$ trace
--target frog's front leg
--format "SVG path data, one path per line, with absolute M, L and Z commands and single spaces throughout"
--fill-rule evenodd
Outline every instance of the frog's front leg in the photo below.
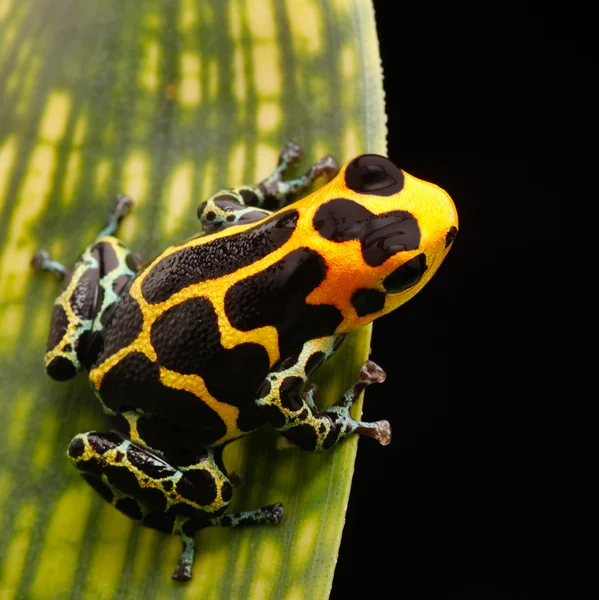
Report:
M 230 502 L 237 477 L 227 475 L 221 456 L 221 450 L 194 446 L 193 451 L 181 443 L 184 432 L 161 420 L 134 412 L 125 412 L 118 416 L 119 430 L 103 433 L 93 431 L 77 435 L 69 446 L 68 455 L 88 484 L 106 500 L 126 515 L 146 526 L 167 533 L 179 535 L 183 543 L 183 551 L 172 578 L 182 582 L 190 579 L 195 547 L 194 535 L 201 529 L 212 526 L 235 526 L 279 523 L 283 515 L 282 505 L 275 504 L 240 513 L 222 514 Z
M 129 211 L 132 203 L 129 198 L 119 195 L 109 213 L 107 223 L 98 235 L 94 243 L 87 247 L 70 270 L 50 257 L 46 251 L 40 249 L 32 258 L 32 267 L 51 272 L 62 281 L 60 292 L 55 302 L 44 361 L 47 373 L 56 380 L 63 381 L 70 379 L 83 367 L 89 368 L 98 354 L 102 341 L 102 331 L 125 286 L 139 267 L 139 259 L 119 240 L 113 236 L 123 218 Z
M 314 403 L 315 386 L 309 387 L 303 393 L 299 392 L 307 379 L 328 357 L 332 355 L 342 341 L 343 336 L 332 336 L 312 340 L 305 343 L 297 358 L 288 358 L 281 360 L 274 367 L 259 389 L 257 403 L 262 409 L 273 426 L 288 439 L 303 449 L 314 451 L 320 451 L 330 448 L 353 432 L 374 438 L 385 446 L 391 441 L 391 430 L 388 421 L 381 421 L 370 423 L 356 420 L 351 417 L 350 410 L 353 403 L 368 384 L 385 381 L 385 372 L 372 361 L 367 361 L 361 369 L 360 376 L 337 403 L 320 411 Z
M 318 161 L 303 175 L 294 179 L 284 180 L 284 176 L 291 165 L 300 160 L 303 154 L 301 147 L 293 142 L 287 142 L 280 154 L 278 164 L 269 176 L 256 185 L 248 185 L 219 191 L 198 207 L 198 216 L 205 231 L 211 233 L 228 226 L 248 223 L 260 220 L 271 214 L 271 210 L 277 210 L 289 202 L 292 197 L 307 190 L 319 177 L 330 179 L 337 174 L 339 167 L 335 159 L 329 155 Z

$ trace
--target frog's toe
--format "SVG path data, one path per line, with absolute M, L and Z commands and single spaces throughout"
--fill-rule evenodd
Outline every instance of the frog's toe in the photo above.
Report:
M 122 218 L 129 213 L 133 205 L 133 200 L 127 196 L 119 193 L 116 196 L 111 212 L 113 214 L 118 218 Z
M 331 155 L 327 155 L 316 163 L 313 168 L 314 172 L 313 174 L 314 178 L 316 178 L 324 176 L 328 178 L 332 178 L 338 173 L 339 169 L 339 164 L 335 158 Z
M 386 377 L 386 373 L 382 368 L 372 361 L 368 360 L 363 364 L 360 374 L 360 380 L 368 384 L 377 383 L 381 383 L 385 381 Z
M 239 473 L 235 471 L 229 474 L 229 479 L 231 484 L 234 488 L 238 488 L 242 486 L 243 484 L 243 479 L 240 473 Z
M 46 262 L 50 260 L 50 256 L 46 250 L 40 249 L 35 253 L 30 262 L 31 267 L 39 270 L 43 270 Z
M 282 521 L 284 514 L 284 509 L 282 503 L 276 503 L 272 505 L 263 506 L 263 510 L 265 514 L 265 523 L 272 524 L 278 524 Z
M 365 435 L 378 441 L 381 445 L 385 446 L 390 444 L 392 435 L 391 434 L 391 428 L 390 423 L 386 420 L 376 421 L 378 422 L 366 423 L 361 423 L 355 430 L 356 434 Z
M 291 163 L 296 161 L 300 159 L 303 155 L 303 149 L 296 142 L 288 141 L 283 148 L 281 152 L 280 159 L 283 162 Z
M 66 274 L 67 268 L 57 261 L 53 260 L 47 251 L 42 248 L 35 253 L 30 262 L 30 265 L 37 270 L 40 270 L 52 272 L 59 280 L 62 280 Z

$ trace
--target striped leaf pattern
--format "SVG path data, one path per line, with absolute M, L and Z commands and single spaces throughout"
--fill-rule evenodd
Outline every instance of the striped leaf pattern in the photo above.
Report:
M 273 431 L 261 431 L 228 447 L 224 456 L 229 469 L 241 472 L 245 484 L 236 491 L 232 511 L 282 501 L 287 511 L 282 525 L 233 530 L 207 529 L 199 534 L 193 581 L 182 586 L 169 579 L 180 552 L 179 540 L 138 526 L 98 498 L 69 465 L 64 452 L 74 434 L 106 426 L 99 406 L 82 375 L 68 384 L 55 383 L 44 374 L 42 361 L 56 282 L 29 269 L 34 250 L 44 246 L 57 259 L 70 264 L 93 238 L 116 191 L 134 197 L 135 209 L 120 231 L 125 241 L 148 259 L 167 245 L 197 232 L 196 206 L 220 187 L 255 182 L 271 171 L 283 142 L 291 138 L 305 147 L 307 164 L 330 152 L 342 160 L 363 152 L 385 153 L 385 122 L 380 65 L 371 0 L 0 0 L 0 598 L 326 598 L 329 594 L 345 516 L 356 449 L 355 438 L 320 456 L 282 447 Z M 358 331 L 319 375 L 321 403 L 333 403 L 350 383 L 368 353 L 370 330 Z

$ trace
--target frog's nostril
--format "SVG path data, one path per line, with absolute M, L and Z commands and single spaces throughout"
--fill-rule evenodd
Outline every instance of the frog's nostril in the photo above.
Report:
M 449 247 L 449 245 L 453 242 L 457 235 L 458 231 L 457 227 L 453 226 L 448 230 L 448 231 L 446 235 L 445 242 L 445 248 Z

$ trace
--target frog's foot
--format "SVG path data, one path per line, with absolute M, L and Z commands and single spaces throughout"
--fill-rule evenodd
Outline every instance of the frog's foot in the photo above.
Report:
M 51 272 L 57 277 L 59 281 L 63 280 L 68 270 L 67 267 L 51 258 L 48 252 L 40 248 L 34 255 L 30 263 L 33 268 L 40 270 Z
M 385 381 L 385 372 L 372 361 L 368 361 L 363 365 L 359 377 L 336 404 L 320 411 L 315 402 L 316 387 L 311 384 L 302 389 L 309 376 L 330 356 L 335 352 L 344 338 L 343 334 L 314 339 L 305 343 L 298 354 L 281 359 L 272 369 L 270 373 L 258 390 L 256 402 L 272 425 L 289 440 L 303 449 L 314 451 L 321 451 L 330 448 L 353 432 L 373 438 L 383 445 L 389 444 L 391 439 L 390 425 L 387 421 L 363 422 L 352 418 L 350 410 L 354 402 L 368 385 Z
M 326 156 L 313 165 L 303 176 L 285 181 L 283 178 L 290 165 L 298 161 L 304 153 L 301 147 L 292 142 L 288 142 L 281 152 L 277 166 L 271 174 L 260 183 L 221 190 L 199 205 L 197 213 L 205 233 L 213 233 L 227 227 L 251 223 L 261 220 L 270 215 L 272 210 L 277 210 L 290 201 L 291 197 L 305 191 L 320 177 L 325 177 L 329 180 L 337 174 L 339 167 L 335 159 L 331 155 Z
M 297 178 L 285 181 L 283 178 L 289 167 L 303 157 L 303 150 L 299 145 L 293 142 L 288 142 L 280 153 L 278 165 L 268 177 L 258 184 L 263 193 L 263 203 L 265 208 L 277 209 L 283 206 L 289 201 L 290 197 L 305 191 L 320 177 L 325 177 L 329 180 L 333 178 L 339 170 L 339 165 L 333 156 L 328 155 L 318 161 L 303 175 Z
M 181 582 L 190 581 L 192 574 L 192 567 L 195 549 L 194 535 L 199 530 L 211 526 L 231 527 L 270 524 L 279 524 L 283 517 L 284 512 L 282 504 L 277 503 L 255 509 L 237 513 L 225 514 L 205 520 L 189 519 L 182 523 L 180 533 L 183 545 L 183 552 L 172 576 L 174 580 Z
M 369 384 L 385 382 L 386 375 L 383 369 L 372 361 L 368 360 L 363 365 L 359 377 L 350 388 L 338 402 L 324 411 L 333 421 L 333 428 L 344 429 L 349 429 L 343 437 L 353 432 L 376 439 L 382 445 L 388 445 L 391 441 L 391 428 L 389 422 L 385 420 L 370 423 L 353 420 L 349 412 L 354 402 Z
M 133 205 L 133 201 L 128 197 L 118 193 L 109 212 L 106 224 L 95 239 L 98 240 L 103 237 L 115 235 L 122 220 L 130 211 Z

